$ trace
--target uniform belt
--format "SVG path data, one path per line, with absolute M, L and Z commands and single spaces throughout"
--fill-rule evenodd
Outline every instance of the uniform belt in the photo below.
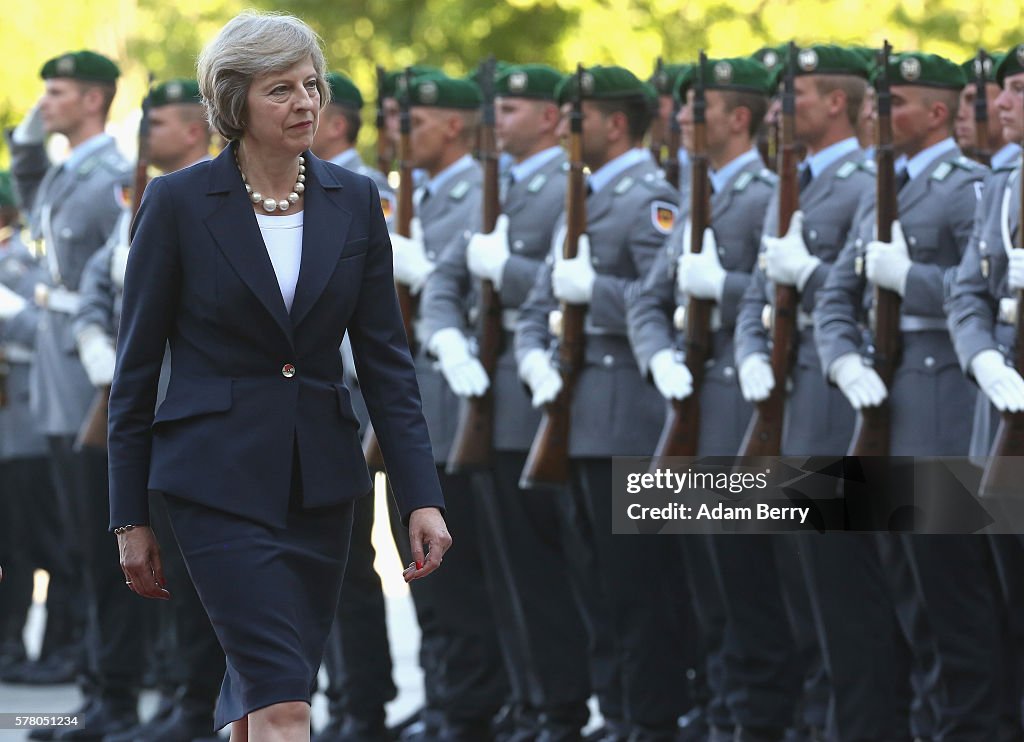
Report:
M 900 319 L 900 332 L 946 331 L 948 328 L 945 318 L 917 316 L 913 315 L 903 315 Z
M 673 315 L 673 324 L 676 330 L 681 332 L 686 330 L 686 320 L 687 304 L 681 304 L 677 306 Z M 721 310 L 717 304 L 711 310 L 709 326 L 712 332 L 716 332 L 722 328 Z
M 17 343 L 5 343 L 0 346 L 0 351 L 7 362 L 14 363 L 29 364 L 33 359 L 33 353 L 32 349 L 24 345 Z
M 625 331 L 602 327 L 593 324 L 588 313 L 583 327 L 585 336 L 628 338 Z M 548 328 L 550 333 L 556 337 L 561 337 L 562 333 L 562 323 L 563 317 L 561 309 L 555 309 L 548 313 Z
M 55 312 L 71 315 L 77 313 L 80 305 L 80 295 L 61 286 L 48 286 L 44 284 L 37 284 L 35 296 L 37 305 Z

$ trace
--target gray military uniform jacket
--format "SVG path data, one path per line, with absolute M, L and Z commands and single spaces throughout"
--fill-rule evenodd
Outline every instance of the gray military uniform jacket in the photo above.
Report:
M 564 209 L 567 165 L 565 154 L 559 154 L 529 175 L 511 185 L 506 192 L 502 209 L 509 219 L 508 237 L 510 254 L 503 270 L 500 297 L 503 310 L 503 345 L 492 384 L 495 406 L 494 448 L 500 451 L 528 451 L 540 421 L 540 411 L 534 409 L 517 373 L 514 344 L 514 330 L 519 308 L 536 280 L 536 275 L 550 251 L 556 225 Z M 466 257 L 468 240 L 465 236 L 451 244 L 426 283 L 421 301 L 422 333 L 427 339 L 440 329 L 454 327 L 470 333 L 476 320 L 479 282 L 468 271 Z
M 659 209 L 676 213 L 679 195 L 661 176 L 652 158 L 631 166 L 586 199 L 587 229 L 591 245 L 591 262 L 597 275 L 587 315 L 584 368 L 577 382 L 571 416 L 570 455 L 574 457 L 607 457 L 621 455 L 651 455 L 664 420 L 664 399 L 641 376 L 627 338 L 626 297 L 650 269 L 672 225 L 660 226 L 657 218 Z M 548 327 L 548 314 L 559 306 L 551 288 L 552 258 L 537 273 L 536 281 L 520 311 L 515 340 L 517 363 L 532 349 L 548 350 L 552 340 Z M 561 216 L 552 250 L 562 250 L 557 238 L 565 221 Z
M 960 371 L 946 325 L 943 304 L 970 236 L 977 203 L 977 187 L 986 171 L 954 149 L 940 155 L 900 191 L 896 202 L 912 262 L 901 307 L 902 356 L 890 393 L 893 455 L 966 455 L 974 393 Z M 822 369 L 826 375 L 834 360 L 847 353 L 860 352 L 874 293 L 872 285 L 856 271 L 856 259 L 872 239 L 875 227 L 874 194 L 866 198 L 857 227 L 831 271 L 815 310 L 816 338 Z
M 752 415 L 752 406 L 742 398 L 734 365 L 733 334 L 740 300 L 750 282 L 751 273 L 757 261 L 766 209 L 777 179 L 758 159 L 745 165 L 711 199 L 711 221 L 719 252 L 719 259 L 726 273 L 721 302 L 717 306 L 712 324 L 712 356 L 705 369 L 700 401 L 702 411 L 699 450 L 700 455 L 735 455 Z M 676 267 L 683 250 L 685 217 L 689 212 L 689 203 L 684 203 L 680 219 L 636 292 L 630 297 L 628 310 L 629 336 L 637 362 L 644 376 L 650 377 L 650 360 L 654 354 L 669 347 L 679 350 L 681 361 L 685 334 L 672 323 L 676 307 L 687 305 L 687 297 L 676 289 Z
M 43 145 L 24 146 L 10 143 L 12 174 L 25 209 L 30 215 L 32 238 L 45 240 L 46 256 L 44 260 L 52 288 L 70 292 L 70 303 L 58 308 L 52 302 L 42 316 L 37 343 L 36 360 L 32 367 L 31 382 L 32 410 L 41 429 L 47 435 L 76 435 L 95 393 L 78 359 L 71 319 L 82 273 L 89 258 L 106 243 L 122 211 L 121 188 L 127 183 L 130 170 L 128 163 L 118 151 L 112 138 L 70 170 L 62 166 L 50 167 Z
M 797 357 L 791 376 L 785 416 L 782 449 L 783 455 L 843 455 L 853 432 L 854 411 L 839 390 L 828 386 L 821 373 L 811 317 L 819 289 L 824 283 L 852 228 L 863 193 L 873 191 L 875 183 L 873 164 L 866 160 L 862 150 L 854 150 L 829 165 L 800 193 L 800 208 L 804 214 L 803 238 L 810 252 L 822 260 L 801 291 Z M 734 336 L 737 368 L 752 353 L 770 354 L 770 335 L 762 320 L 763 307 L 774 304 L 775 287 L 760 267 L 756 267 L 741 302 Z M 778 235 L 778 191 L 777 187 L 766 211 L 764 235 Z
M 976 213 L 972 235 L 958 269 L 946 303 L 947 321 L 959 363 L 965 375 L 973 379 L 969 364 L 983 350 L 997 350 L 1012 362 L 1017 340 L 1011 312 L 1001 311 L 1001 306 L 1011 309 L 1013 296 L 1008 286 L 1008 250 L 1013 249 L 1020 226 L 1020 169 L 1006 168 L 992 173 L 986 185 Z M 970 447 L 971 456 L 988 456 L 1000 416 L 983 392 L 978 391 Z
M 0 409 L 0 461 L 46 455 L 47 448 L 45 440 L 38 431 L 30 409 L 29 388 L 30 366 L 33 360 L 36 337 L 41 311 L 32 302 L 35 284 L 45 280 L 45 272 L 15 233 L 6 244 L 0 246 L 0 284 L 24 297 L 29 303 L 16 315 L 7 320 L 0 320 L 0 350 L 5 356 L 8 368 L 6 381 L 7 405 Z
M 482 169 L 475 161 L 466 160 L 464 165 L 452 165 L 457 168 L 436 192 L 428 195 L 425 186 L 419 189 L 414 200 L 416 212 L 422 223 L 426 256 L 433 261 L 439 261 L 449 246 L 457 240 L 465 240 L 465 233 L 478 230 L 481 218 Z M 417 353 L 416 366 L 424 413 L 436 463 L 445 464 L 458 421 L 459 399 L 451 390 L 441 374 L 436 361 L 426 352 L 425 345 L 430 336 L 422 327 L 422 303 L 414 328 L 420 346 Z

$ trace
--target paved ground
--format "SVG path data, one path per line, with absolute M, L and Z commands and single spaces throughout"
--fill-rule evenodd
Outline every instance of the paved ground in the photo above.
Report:
M 387 600 L 388 625 L 395 671 L 393 675 L 400 694 L 387 708 L 390 723 L 402 718 L 420 705 L 423 697 L 422 678 L 417 659 L 419 632 L 408 591 L 400 576 L 401 566 L 384 516 L 383 520 L 378 517 L 374 530 L 374 542 L 377 552 L 376 570 L 381 574 Z M 80 697 L 74 685 L 39 687 L 0 684 L 0 713 L 28 713 L 51 714 L 65 713 L 79 707 Z M 31 654 L 37 653 L 45 620 L 45 609 L 38 604 L 33 607 L 26 631 L 26 640 Z M 313 701 L 314 728 L 319 728 L 327 719 L 326 699 L 319 694 Z M 144 717 L 154 712 L 157 694 L 146 692 L 142 694 L 141 711 Z M 0 730 L 0 739 L 4 742 L 27 739 L 27 732 Z M 37 584 L 37 599 L 45 596 L 45 575 L 41 572 Z M 377 513 L 384 513 L 381 488 L 377 490 Z

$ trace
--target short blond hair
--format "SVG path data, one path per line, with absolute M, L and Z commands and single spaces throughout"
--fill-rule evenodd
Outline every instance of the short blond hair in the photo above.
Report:
M 199 55 L 197 66 L 197 76 L 204 105 L 210 125 L 229 141 L 240 139 L 245 131 L 246 100 L 253 78 L 287 69 L 310 57 L 316 73 L 321 109 L 330 102 L 330 90 L 325 78 L 326 62 L 319 36 L 303 21 L 291 15 L 245 11 L 229 21 Z

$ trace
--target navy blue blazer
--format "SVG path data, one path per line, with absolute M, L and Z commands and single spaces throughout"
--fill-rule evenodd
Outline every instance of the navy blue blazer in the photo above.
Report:
M 230 147 L 214 159 L 151 181 L 133 226 L 109 411 L 110 527 L 149 523 L 147 490 L 157 490 L 279 527 L 286 525 L 293 465 L 299 468 L 306 507 L 333 505 L 364 495 L 371 487 L 339 350 L 345 331 L 349 331 L 358 377 L 404 522 L 415 508 L 443 505 L 415 375 L 394 289 L 391 247 L 375 184 L 368 178 L 323 161 L 307 152 L 301 264 L 293 305 L 289 314 Z M 166 341 L 171 348 L 171 377 L 166 397 L 154 414 L 158 379 Z

